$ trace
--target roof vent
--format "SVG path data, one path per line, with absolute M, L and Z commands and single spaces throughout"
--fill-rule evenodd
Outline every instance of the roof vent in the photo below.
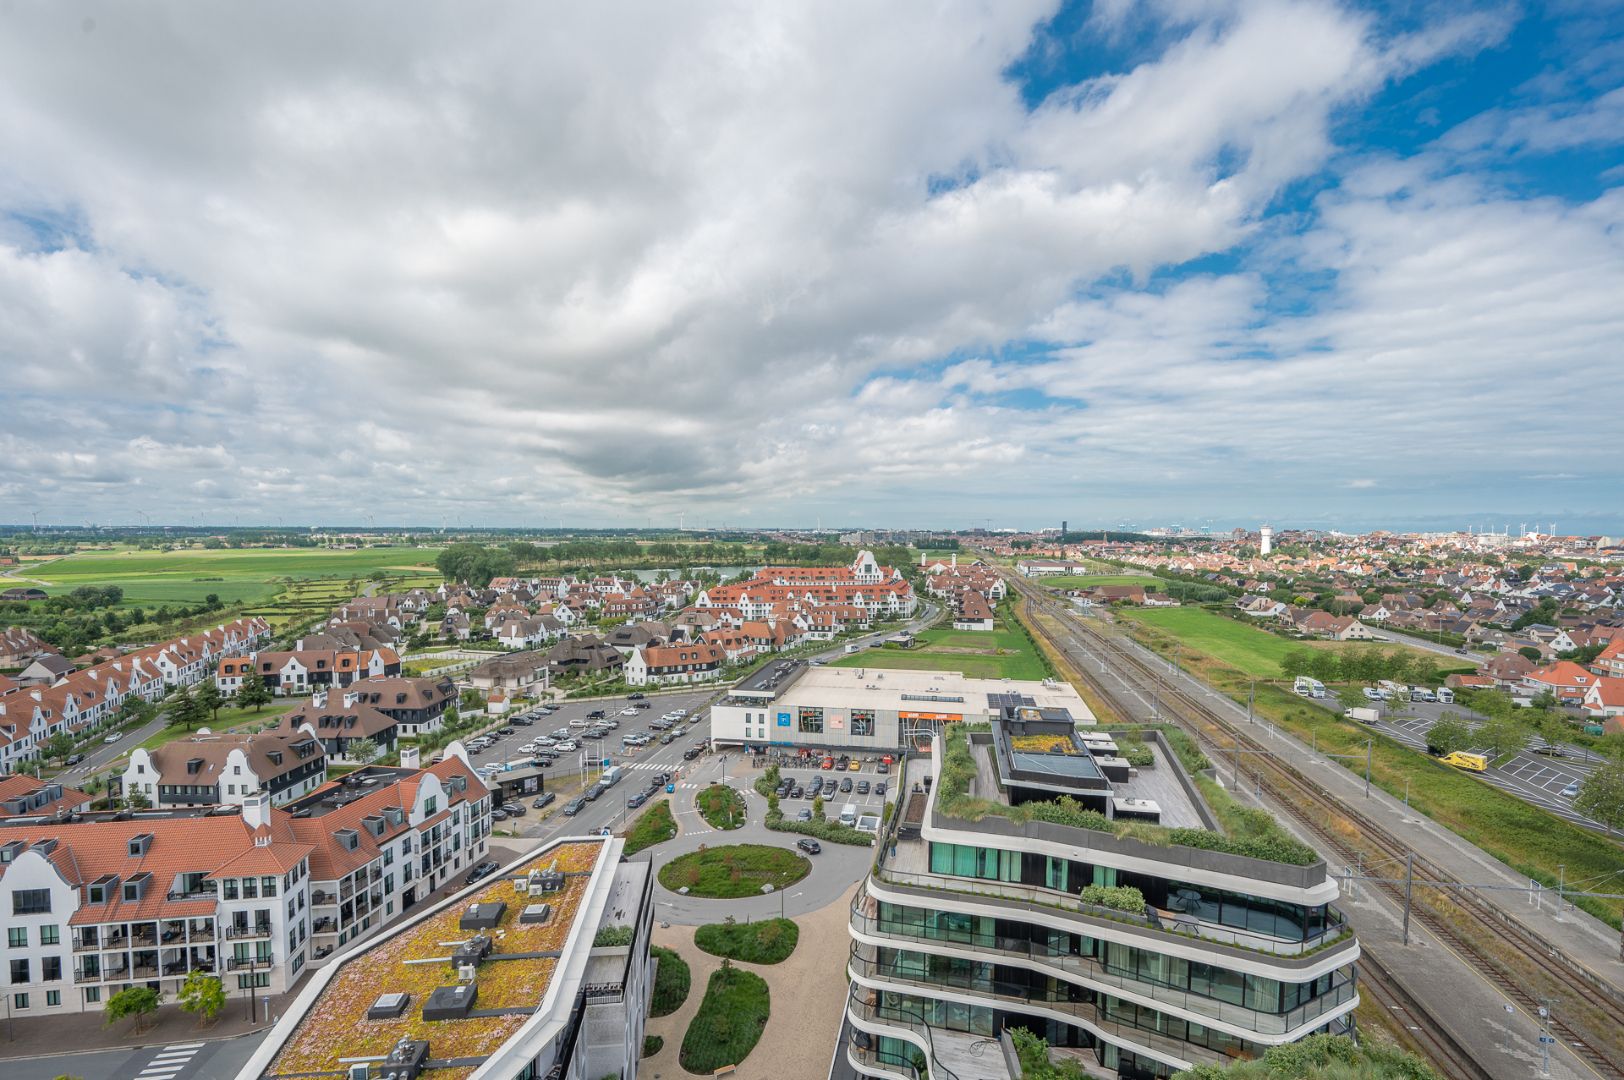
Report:
M 383 1020 L 397 1018 L 403 1014 L 409 1002 L 409 995 L 405 993 L 395 992 L 381 995 L 367 1011 L 366 1018 L 370 1020 Z
M 493 946 L 492 940 L 484 934 L 477 934 L 457 946 L 450 959 L 452 966 L 460 971 L 465 966 L 471 970 L 484 960 L 491 951 Z
M 484 903 L 477 903 L 470 906 L 459 920 L 459 928 L 466 930 L 477 930 L 494 929 L 500 922 L 505 913 L 507 903 L 500 901 Z
M 424 1004 L 421 1017 L 426 1021 L 437 1021 L 463 1019 L 467 1016 L 477 999 L 477 985 L 473 984 L 441 987 L 434 990 Z

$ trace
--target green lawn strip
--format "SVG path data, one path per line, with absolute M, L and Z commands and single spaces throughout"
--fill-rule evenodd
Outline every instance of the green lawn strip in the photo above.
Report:
M 690 1073 L 706 1074 L 743 1061 L 757 1044 L 770 1014 L 770 1000 L 767 982 L 754 973 L 725 965 L 711 976 L 702 1002 L 684 1037 L 679 1056 L 680 1065 Z
M 1161 591 L 1161 587 L 1166 584 L 1165 580 L 1151 576 L 1141 576 L 1122 574 L 1092 574 L 1090 575 L 1069 575 L 1039 578 L 1035 581 L 1041 585 L 1065 589 L 1079 589 L 1103 586 L 1142 586 L 1148 591 Z
M 625 833 L 626 841 L 623 854 L 630 855 L 677 836 L 677 829 L 669 800 L 661 799 L 639 815 Z
M 691 983 L 691 971 L 685 960 L 673 950 L 660 946 L 651 946 L 651 954 L 657 958 L 658 964 L 650 1001 L 650 1016 L 659 1017 L 672 1014 L 680 1008 L 689 994 Z
M 1562 819 L 1365 726 L 1343 719 L 1337 712 L 1311 705 L 1282 686 L 1257 684 L 1254 710 L 1303 741 L 1316 745 L 1321 754 L 1340 754 L 1364 758 L 1367 737 L 1372 739 L 1372 782 L 1400 799 L 1408 796 L 1410 807 L 1436 821 L 1522 875 L 1553 887 L 1565 876 L 1567 882 L 1607 880 L 1624 870 L 1624 849 L 1605 836 Z M 1185 655 L 1204 680 L 1239 703 L 1245 703 L 1251 684 L 1245 672 L 1216 658 L 1191 656 L 1187 643 Z M 1576 898 L 1573 903 L 1618 928 L 1624 906 L 1617 900 Z M 1170 655 L 1171 648 L 1166 637 L 1152 634 L 1145 640 L 1159 651 Z M 1346 767 L 1362 771 L 1362 765 L 1349 761 Z
M 805 877 L 812 867 L 810 861 L 787 848 L 756 844 L 739 844 L 705 848 L 676 857 L 659 869 L 660 884 L 673 891 L 686 887 L 690 895 L 723 899 L 757 895 L 767 883 L 781 889 Z
M 714 828 L 721 830 L 735 830 L 746 824 L 748 813 L 743 795 L 727 785 L 718 783 L 709 786 L 699 792 L 696 803 L 704 820 Z
M 1293 651 L 1315 643 L 1289 640 L 1198 607 L 1120 609 L 1118 615 L 1164 632 L 1187 649 L 1199 650 L 1251 676 L 1273 679 L 1280 677 L 1282 660 Z
M 798 942 L 799 929 L 795 921 L 784 918 L 770 918 L 752 923 L 730 922 L 700 926 L 695 933 L 695 944 L 708 953 L 736 961 L 757 964 L 777 964 L 788 958 L 794 951 Z
M 642 1057 L 651 1057 L 658 1053 L 663 1048 L 664 1042 L 663 1037 L 658 1035 L 646 1035 L 643 1042 Z

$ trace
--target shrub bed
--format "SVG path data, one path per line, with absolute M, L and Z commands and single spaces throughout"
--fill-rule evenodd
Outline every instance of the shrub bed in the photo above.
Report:
M 770 998 L 767 984 L 759 975 L 725 965 L 711 976 L 699 1009 L 685 1034 L 679 1055 L 680 1065 L 690 1073 L 709 1074 L 725 1066 L 740 1064 L 754 1048 L 770 1015 Z
M 764 823 L 769 830 L 806 835 L 824 841 L 855 846 L 871 846 L 874 839 L 872 834 L 832 821 L 817 818 L 807 821 L 787 819 L 781 810 L 769 810 Z
M 625 834 L 626 842 L 623 854 L 631 855 L 661 842 L 674 838 L 678 832 L 669 800 L 662 799 L 651 806 L 637 817 Z
M 687 887 L 689 895 L 710 898 L 736 898 L 760 894 L 763 885 L 770 884 L 779 889 L 802 879 L 811 871 L 811 861 L 786 848 L 756 844 L 737 844 L 697 850 L 675 858 L 660 868 L 658 876 L 662 886 L 674 891 Z
M 737 961 L 758 964 L 777 964 L 788 958 L 793 952 L 798 942 L 799 929 L 794 921 L 784 918 L 772 918 L 748 923 L 727 922 L 702 926 L 695 931 L 695 944 L 708 953 Z
M 721 830 L 733 830 L 743 826 L 747 819 L 747 809 L 743 795 L 726 784 L 713 784 L 700 791 L 696 803 L 703 819 L 714 828 Z
M 689 993 L 691 982 L 691 971 L 686 962 L 673 950 L 660 946 L 652 946 L 650 951 L 659 960 L 651 996 L 650 1016 L 659 1017 L 672 1014 L 681 1007 Z
M 658 1035 L 646 1035 L 643 1042 L 642 1057 L 651 1057 L 658 1053 L 663 1047 L 663 1037 Z

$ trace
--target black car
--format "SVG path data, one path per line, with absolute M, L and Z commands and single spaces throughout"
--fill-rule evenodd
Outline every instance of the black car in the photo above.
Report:
M 81 763 L 84 759 L 84 754 L 80 753 L 73 753 L 67 758 L 65 763 L 67 767 L 71 767 Z
M 510 726 L 505 726 L 498 729 L 497 734 L 504 736 L 508 736 L 515 733 L 515 729 Z
M 807 791 L 797 785 L 790 793 L 790 798 L 799 799 L 807 797 Z
M 486 860 L 472 867 L 465 878 L 465 884 L 472 884 L 495 872 L 499 869 L 499 865 L 496 861 Z
M 529 717 L 523 716 L 513 718 L 511 722 L 515 725 L 528 727 L 534 725 L 534 720 Z
M 563 814 L 568 817 L 576 816 L 584 807 L 587 800 L 581 797 L 577 797 L 569 802 L 563 810 Z
M 802 838 L 796 842 L 796 847 L 807 854 L 819 854 L 821 851 L 821 846 L 815 839 L 807 838 Z
M 686 761 L 690 761 L 700 756 L 702 750 L 696 747 L 692 747 L 684 751 L 683 758 Z
M 651 708 L 651 703 L 645 701 L 641 701 L 636 704 L 635 708 L 642 710 L 646 710 Z
M 522 803 L 516 802 L 506 802 L 501 805 L 501 809 L 506 812 L 509 816 L 521 816 L 526 813 L 526 809 Z
M 585 792 L 584 797 L 587 801 L 595 801 L 608 789 L 600 783 L 594 785 Z
M 587 714 L 586 719 L 591 720 L 605 719 L 607 713 L 601 709 L 591 711 Z
M 507 820 L 509 816 L 507 812 L 499 807 L 492 811 L 492 820 L 498 822 Z
M 874 784 L 873 793 L 877 796 L 884 796 L 886 792 L 886 784 L 883 782 L 878 782 Z
M 856 788 L 857 794 L 866 795 L 870 793 L 870 783 L 866 780 L 862 780 L 857 783 Z
M 840 781 L 839 790 L 844 793 L 850 793 L 853 789 L 853 780 L 849 777 L 845 777 Z
M 637 701 L 645 699 L 645 694 L 641 692 L 634 692 L 627 695 L 627 700 L 633 701 Z
M 532 808 L 538 809 L 543 809 L 552 804 L 556 799 L 556 794 L 551 792 L 545 792 L 533 801 Z
M 671 779 L 669 772 L 661 772 L 656 774 L 652 778 L 652 786 L 662 786 Z

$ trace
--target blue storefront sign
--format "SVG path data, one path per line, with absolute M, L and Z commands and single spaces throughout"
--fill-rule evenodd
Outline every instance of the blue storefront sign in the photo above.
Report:
M 777 715 L 777 726 L 782 727 L 790 727 L 791 715 L 787 712 L 779 712 Z

